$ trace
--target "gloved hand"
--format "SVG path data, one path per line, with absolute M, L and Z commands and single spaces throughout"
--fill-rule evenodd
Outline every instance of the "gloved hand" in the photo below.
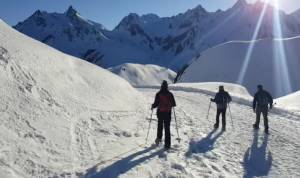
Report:
M 211 100 L 209 101 L 214 102 L 214 99 L 212 98 L 209 99 Z
M 253 112 L 256 113 L 255 107 L 254 109 L 253 107 Z

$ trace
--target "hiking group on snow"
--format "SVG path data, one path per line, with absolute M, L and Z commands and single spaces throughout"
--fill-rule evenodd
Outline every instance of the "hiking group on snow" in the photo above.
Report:
M 165 131 L 165 143 L 164 147 L 167 151 L 171 146 L 171 137 L 170 128 L 172 108 L 173 108 L 174 115 L 176 124 L 177 134 L 178 132 L 176 117 L 174 107 L 176 106 L 176 102 L 173 94 L 169 90 L 167 81 L 163 81 L 161 85 L 160 91 L 156 94 L 154 102 L 151 107 L 152 113 L 154 108 L 157 108 L 157 116 L 158 120 L 157 133 L 157 137 L 155 140 L 155 144 L 158 145 L 162 142 L 163 130 Z M 273 105 L 273 99 L 269 92 L 265 91 L 262 85 L 257 85 L 257 91 L 254 96 L 253 105 L 252 105 L 254 113 L 256 113 L 256 120 L 254 125 L 253 123 L 253 128 L 258 131 L 259 127 L 261 113 L 263 115 L 265 132 L 267 134 L 269 134 L 268 115 L 269 109 L 272 109 Z M 222 114 L 222 131 L 226 131 L 226 112 L 228 107 L 231 114 L 229 103 L 233 100 L 228 92 L 224 90 L 224 86 L 219 86 L 219 90 L 216 94 L 214 98 L 211 97 L 208 111 L 209 113 L 210 107 L 212 102 L 216 103 L 217 108 L 216 117 L 216 121 L 214 125 L 214 129 L 217 129 L 219 126 L 219 119 Z M 151 119 L 149 120 L 149 127 L 151 123 Z M 149 130 L 148 128 L 147 140 L 148 138 Z

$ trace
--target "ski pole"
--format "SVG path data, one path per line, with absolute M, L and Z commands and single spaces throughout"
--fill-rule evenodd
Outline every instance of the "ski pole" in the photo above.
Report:
M 233 118 L 232 120 L 232 115 L 230 107 L 230 104 L 228 102 L 229 114 L 230 112 L 231 123 L 234 130 Z
M 149 133 L 152 119 L 153 109 L 152 109 L 149 123 L 147 134 L 145 146 L 147 144 Z
M 177 121 L 176 117 L 175 108 L 173 108 L 173 110 L 175 121 L 177 133 L 178 138 L 175 140 L 179 141 L 177 142 L 180 143 L 180 139 L 181 141 L 179 134 Z
M 208 110 L 206 118 L 208 120 L 210 110 L 211 106 L 211 103 L 213 102 L 210 101 Z

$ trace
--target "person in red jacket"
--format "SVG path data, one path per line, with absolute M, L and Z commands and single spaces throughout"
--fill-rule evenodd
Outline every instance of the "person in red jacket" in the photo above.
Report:
M 168 85 L 167 81 L 163 81 L 161 87 L 160 91 L 156 94 L 155 100 L 153 104 L 151 109 L 157 108 L 157 116 L 158 120 L 157 137 L 155 141 L 157 145 L 161 142 L 163 133 L 163 127 L 165 131 L 165 149 L 169 149 L 171 145 L 170 125 L 171 121 L 171 113 L 172 107 L 176 107 L 176 103 L 173 95 L 168 89 Z

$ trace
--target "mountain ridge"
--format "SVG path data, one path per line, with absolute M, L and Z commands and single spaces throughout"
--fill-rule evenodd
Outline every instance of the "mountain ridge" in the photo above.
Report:
M 108 30 L 100 24 L 85 19 L 71 6 L 64 14 L 52 13 L 37 11 L 34 14 L 38 17 L 32 21 L 30 17 L 25 21 L 14 26 L 15 29 L 66 53 L 85 59 L 95 64 L 106 68 L 126 63 L 154 64 L 166 67 L 178 71 L 181 67 L 190 62 L 193 58 L 197 58 L 204 51 L 212 47 L 226 42 L 238 40 L 247 41 L 252 40 L 256 25 L 264 6 L 264 2 L 257 2 L 253 4 L 248 3 L 244 0 L 239 0 L 234 6 L 225 11 L 219 10 L 215 12 L 208 12 L 200 5 L 183 13 L 170 17 L 160 17 L 154 14 L 139 15 L 135 13 L 131 13 L 123 18 L 117 26 L 112 30 Z M 274 7 L 267 4 L 265 15 L 256 39 L 281 37 L 288 38 L 300 35 L 300 22 L 295 14 L 286 14 L 280 10 L 279 16 L 282 26 L 282 36 L 278 36 L 273 30 L 274 12 Z M 71 18 L 65 18 L 68 11 Z

